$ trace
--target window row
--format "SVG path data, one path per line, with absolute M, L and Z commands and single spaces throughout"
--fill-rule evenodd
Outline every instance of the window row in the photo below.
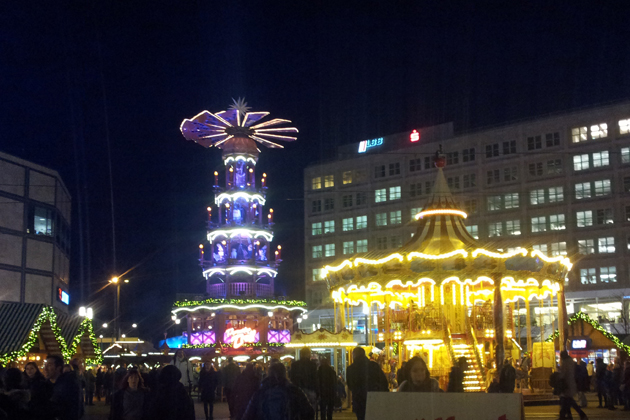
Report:
M 537 177 L 547 175 L 555 175 L 563 173 L 563 164 L 562 159 L 558 158 L 559 159 L 554 159 L 538 162 L 528 164 L 528 173 L 530 177 Z
M 573 143 L 578 143 L 594 139 L 604 138 L 608 137 L 608 123 L 598 123 L 600 124 L 591 125 L 590 127 L 586 126 L 576 127 L 571 130 L 572 140 Z M 622 135 L 630 134 L 630 118 L 624 119 L 618 121 L 619 134 Z
M 607 266 L 609 267 L 589 268 L 584 268 L 580 269 L 580 282 L 585 285 L 601 283 L 616 283 L 617 279 L 616 266 Z
M 602 167 L 610 165 L 609 152 L 607 151 L 602 151 L 600 152 L 596 152 L 589 154 L 588 153 L 584 154 L 574 155 L 573 158 L 573 167 L 574 171 L 579 171 L 594 168 Z
M 351 255 L 357 253 L 363 253 L 368 251 L 368 243 L 367 239 L 362 239 L 355 241 L 344 241 L 342 244 L 342 251 L 343 255 Z M 316 259 L 324 257 L 334 257 L 336 253 L 336 248 L 334 242 L 329 244 L 319 245 L 313 245 L 311 251 L 312 249 L 312 258 Z

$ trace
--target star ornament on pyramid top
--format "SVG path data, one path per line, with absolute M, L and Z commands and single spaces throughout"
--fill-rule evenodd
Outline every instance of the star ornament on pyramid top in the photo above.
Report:
M 221 111 L 214 114 L 206 110 L 190 119 L 185 119 L 181 124 L 180 129 L 184 137 L 208 148 L 214 146 L 219 148 L 231 139 L 238 137 L 250 139 L 270 148 L 284 148 L 275 141 L 294 141 L 298 138 L 291 134 L 298 133 L 298 129 L 294 127 L 277 127 L 292 122 L 289 120 L 276 118 L 265 122 L 261 122 L 270 112 L 251 112 L 244 99 L 239 98 L 238 100 L 233 100 L 233 104 L 225 111 Z

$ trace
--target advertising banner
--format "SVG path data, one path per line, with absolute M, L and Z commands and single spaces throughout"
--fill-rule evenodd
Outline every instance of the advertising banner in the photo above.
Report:
M 521 394 L 451 393 L 382 393 L 374 392 L 368 394 L 366 420 L 483 420 L 524 420 L 522 398 Z
M 537 368 L 542 367 L 553 368 L 555 363 L 555 350 L 553 342 L 546 342 L 542 343 L 533 343 L 532 354 L 532 367 Z

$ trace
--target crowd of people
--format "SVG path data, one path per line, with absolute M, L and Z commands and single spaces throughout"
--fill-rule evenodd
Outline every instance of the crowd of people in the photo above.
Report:
M 59 356 L 48 356 L 42 373 L 35 362 L 28 362 L 22 370 L 10 365 L 0 371 L 2 389 L 0 393 L 0 420 L 24 419 L 77 420 L 83 416 L 86 405 L 94 405 L 94 399 L 110 406 L 109 420 L 195 420 L 193 390 L 203 405 L 206 420 L 213 420 L 215 400 L 223 397 L 227 400 L 230 417 L 237 420 L 313 420 L 318 410 L 321 420 L 331 420 L 335 409 L 341 410 L 342 402 L 346 397 L 346 387 L 351 393 L 352 408 L 358 420 L 365 419 L 368 392 L 464 392 L 463 384 L 467 365 L 465 358 L 460 358 L 450 371 L 448 385 L 441 389 L 439 382 L 431 376 L 424 358 L 417 355 L 401 365 L 391 381 L 385 374 L 378 363 L 367 356 L 363 348 L 358 347 L 352 350 L 352 361 L 346 372 L 347 384 L 331 366 L 328 359 L 313 360 L 310 349 L 301 349 L 300 358 L 287 366 L 273 358 L 267 366 L 249 362 L 242 369 L 231 357 L 218 371 L 211 362 L 204 363 L 200 371 L 195 368 L 182 350 L 177 351 L 171 363 L 151 370 L 140 367 L 127 368 L 124 364 L 115 368 L 106 366 L 85 369 L 80 359 L 74 359 L 67 365 Z M 586 416 L 582 409 L 587 405 L 585 393 L 593 390 L 597 392 L 600 408 L 616 409 L 619 404 L 630 411 L 630 362 L 605 364 L 602 358 L 587 364 L 582 360 L 574 361 L 567 352 L 561 352 L 559 368 L 549 381 L 560 401 L 560 419 L 570 419 L 572 409 L 584 420 Z M 518 375 L 511 362 L 507 360 L 495 374 L 487 392 L 513 393 Z

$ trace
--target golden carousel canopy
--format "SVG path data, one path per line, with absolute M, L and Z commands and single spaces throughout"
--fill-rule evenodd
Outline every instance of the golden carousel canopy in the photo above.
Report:
M 437 152 L 436 159 L 437 174 L 432 197 L 428 201 L 424 209 L 415 216 L 416 232 L 408 242 L 394 252 L 375 251 L 356 255 L 324 267 L 321 277 L 326 280 L 335 302 L 353 305 L 370 305 L 375 302 L 382 308 L 387 305 L 393 308 L 399 305 L 405 308 L 410 304 L 417 304 L 421 306 L 439 300 L 441 305 L 446 301 L 469 306 L 479 302 L 492 301 L 495 281 L 500 281 L 504 302 L 555 296 L 572 265 L 569 259 L 564 256 L 548 257 L 539 251 L 522 247 L 511 249 L 506 252 L 498 252 L 485 248 L 468 233 L 464 222 L 468 215 L 458 207 L 450 192 L 443 171 L 445 158 Z

